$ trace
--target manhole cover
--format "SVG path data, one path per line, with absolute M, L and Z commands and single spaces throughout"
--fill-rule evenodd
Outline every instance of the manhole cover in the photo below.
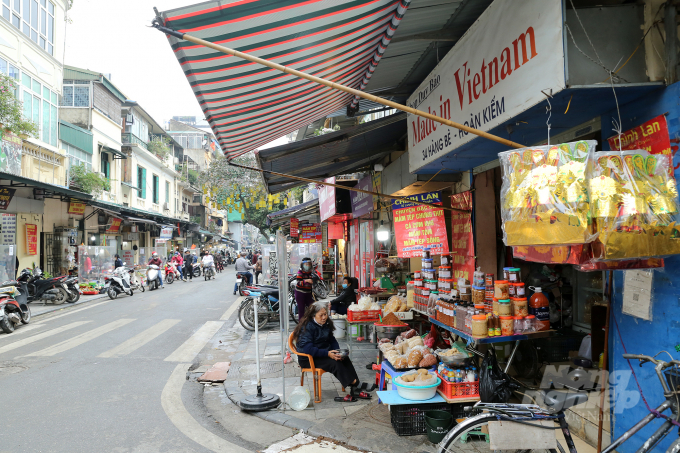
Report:
M 260 371 L 261 375 L 273 373 L 280 373 L 282 369 L 282 362 L 277 362 L 269 361 L 267 362 L 260 362 Z M 239 375 L 243 377 L 247 376 L 256 375 L 257 371 L 257 364 L 251 364 L 239 368 Z
M 12 364 L 0 364 L 0 377 L 21 372 L 27 370 L 28 368 L 24 366 Z
M 374 421 L 384 425 L 391 426 L 391 422 L 390 413 L 387 405 L 381 404 L 377 405 L 371 405 L 368 410 L 368 415 L 372 421 Z

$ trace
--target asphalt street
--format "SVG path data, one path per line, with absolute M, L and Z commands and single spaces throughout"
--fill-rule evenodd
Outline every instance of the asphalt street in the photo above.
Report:
M 251 446 L 210 418 L 203 405 L 202 385 L 186 380 L 187 370 L 210 358 L 216 333 L 235 323 L 237 296 L 232 295 L 234 281 L 233 268 L 224 271 L 211 281 L 176 282 L 156 291 L 137 292 L 132 296 L 119 296 L 117 300 L 103 299 L 34 318 L 28 326 L 19 326 L 13 334 L 0 334 L 0 386 L 2 393 L 0 432 L 0 452 L 170 452 L 251 451 Z

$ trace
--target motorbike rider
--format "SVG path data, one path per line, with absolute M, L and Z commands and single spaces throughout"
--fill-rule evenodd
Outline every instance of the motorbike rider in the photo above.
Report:
M 212 267 L 213 269 L 213 275 L 217 274 L 216 273 L 214 258 L 211 254 L 207 253 L 203 256 L 202 261 L 202 266 L 204 270 L 204 273 L 207 268 Z
M 312 260 L 308 256 L 302 259 L 299 270 L 296 277 L 295 298 L 297 304 L 299 321 L 300 319 L 301 321 L 305 313 L 306 308 L 314 303 L 312 265 Z
M 192 258 L 191 252 L 187 249 L 185 249 L 184 262 L 184 267 L 185 279 L 189 278 L 192 282 L 193 280 Z
M 183 265 L 184 261 L 179 251 L 175 251 L 174 255 L 171 260 L 171 262 L 175 263 L 175 264 L 180 275 L 180 279 L 184 281 L 186 281 L 186 279 L 183 274 Z
M 162 265 L 162 261 L 159 256 L 157 252 L 154 251 L 152 254 L 152 257 L 148 264 L 151 265 L 155 265 L 159 267 L 158 277 L 160 281 L 160 287 L 164 289 L 164 286 L 160 269 Z
M 252 284 L 252 274 L 248 271 L 254 269 L 254 268 L 246 258 L 246 253 L 242 251 L 239 257 L 236 261 L 235 265 L 236 275 L 242 274 L 242 278 L 246 278 L 248 286 Z M 239 284 L 235 283 L 233 295 L 234 294 L 235 296 L 238 289 L 238 285 Z
M 116 254 L 114 255 L 115 259 L 114 266 L 114 270 L 120 267 L 123 267 L 123 263 L 122 260 L 118 254 Z

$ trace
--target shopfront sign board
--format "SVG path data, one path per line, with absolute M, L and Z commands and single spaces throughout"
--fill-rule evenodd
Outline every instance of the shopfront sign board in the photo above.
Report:
M 467 191 L 451 196 L 451 207 L 471 212 L 464 212 L 454 211 L 451 213 L 452 239 L 451 255 L 452 259 L 452 275 L 454 279 L 463 278 L 467 280 L 471 280 L 475 269 L 475 256 L 471 217 L 472 201 L 472 193 Z
M 373 211 L 373 196 L 360 192 L 350 191 L 351 197 L 351 203 L 352 213 L 355 218 L 369 213 Z M 372 178 L 370 175 L 363 178 L 357 183 L 356 188 L 367 191 L 372 191 Z
M 336 213 L 336 192 L 335 187 L 323 185 L 319 190 L 320 218 L 321 222 L 325 221 Z M 326 182 L 335 184 L 335 176 L 324 180 Z
M 106 233 L 119 233 L 122 222 L 122 219 L 113 217 L 110 220 L 110 224 L 108 228 L 106 229 Z
M 0 189 L 0 210 L 7 210 L 16 191 L 16 190 L 10 188 L 4 187 Z
M 446 227 L 443 209 L 412 203 L 401 199 L 393 200 L 392 209 L 394 220 L 394 226 L 398 257 L 403 258 L 420 257 L 424 248 L 429 248 L 432 255 L 449 254 L 449 248 Z M 439 205 L 442 205 L 440 192 L 430 192 L 406 197 L 407 199 Z
M 86 203 L 70 202 L 69 205 L 68 210 L 68 214 L 81 215 L 83 215 L 86 207 Z
M 563 19 L 562 2 L 541 0 L 495 0 L 448 53 L 407 101 L 408 106 L 487 132 L 547 98 L 542 92 L 554 94 L 566 88 L 563 43 Z M 408 113 L 409 167 L 412 173 L 477 137 L 477 136 Z
M 160 234 L 160 238 L 163 239 L 171 239 L 172 237 L 173 232 L 173 228 L 169 227 L 171 228 L 162 228 Z
M 662 154 L 667 156 L 672 161 L 671 147 L 667 123 L 665 115 L 660 115 L 638 126 L 622 133 L 620 137 L 617 135 L 608 139 L 609 145 L 612 150 L 644 150 L 652 154 Z M 671 164 L 669 168 L 673 174 L 673 167 Z
M 133 263 L 134 257 L 134 252 L 131 250 L 123 250 L 122 253 L 122 261 L 128 265 L 131 265 L 135 263 Z
M 320 224 L 315 223 L 313 224 L 306 224 L 300 225 L 300 232 L 299 243 L 322 243 L 322 234 Z
M 298 237 L 299 235 L 299 219 L 295 218 L 291 218 L 290 221 L 290 237 Z
M 26 255 L 38 255 L 38 229 L 37 225 L 33 224 L 25 224 L 26 244 Z
M 0 245 L 11 245 L 16 244 L 16 214 L 1 213 L 0 216 Z

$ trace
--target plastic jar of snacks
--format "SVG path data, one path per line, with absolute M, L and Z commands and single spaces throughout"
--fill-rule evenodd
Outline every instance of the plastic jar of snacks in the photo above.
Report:
M 512 284 L 515 286 L 515 297 L 522 298 L 522 297 L 526 297 L 525 288 L 525 284 L 521 282 L 520 282 Z
M 514 284 L 513 283 L 509 283 L 508 288 L 509 295 L 511 299 L 515 297 L 516 292 L 516 288 Z
M 423 259 L 430 259 L 431 257 L 430 253 L 430 249 L 429 248 L 426 248 L 422 249 L 422 255 L 421 255 Z
M 486 315 L 473 315 L 472 318 L 472 336 L 475 337 L 484 338 L 488 336 L 487 319 Z
M 502 336 L 510 336 L 514 335 L 514 323 L 515 319 L 511 316 L 500 316 L 501 330 Z
M 520 268 L 510 268 L 508 272 L 508 280 L 512 283 L 518 282 L 521 281 L 521 272 Z
M 431 291 L 429 296 L 428 303 L 428 315 L 433 316 L 434 316 L 437 302 L 439 300 L 439 296 L 438 291 Z
M 452 288 L 452 279 L 442 278 L 441 277 L 438 281 L 438 286 L 441 291 L 441 289 L 449 291 L 454 288 Z
M 452 259 L 450 254 L 443 254 L 445 255 L 441 255 L 441 265 L 444 266 L 450 266 L 452 263 Z
M 435 273 L 434 269 L 422 269 L 422 273 L 424 280 L 433 279 L 435 278 Z
M 512 307 L 509 299 L 501 300 L 500 298 L 498 301 L 498 315 L 501 316 L 512 316 Z
M 417 287 L 422 287 L 423 285 L 423 279 L 418 277 L 414 279 L 414 286 Z
M 514 324 L 513 331 L 515 335 L 520 335 L 524 333 L 524 321 L 523 317 L 519 316 L 515 316 L 514 319 Z
M 528 303 L 526 298 L 514 298 L 511 299 L 513 307 L 513 312 L 515 316 L 519 316 L 524 317 L 528 316 Z
M 439 267 L 439 278 L 451 278 L 452 274 L 451 267 L 450 265 L 443 265 Z
M 476 304 L 483 304 L 486 297 L 485 287 L 472 286 L 472 301 Z
M 485 286 L 488 287 L 492 287 L 494 283 L 494 274 L 488 273 L 486 274 L 485 275 Z
M 420 279 L 422 278 L 421 273 L 420 271 L 416 271 L 415 273 L 414 271 L 414 280 L 416 279 Z
M 535 320 L 535 316 L 533 315 L 528 315 L 524 320 L 524 331 L 525 333 L 529 333 L 536 332 Z
M 500 300 L 509 299 L 509 282 L 506 280 L 498 280 L 494 282 L 494 297 Z
M 509 270 L 512 268 L 508 267 L 504 267 L 503 270 L 503 280 L 509 280 Z
M 422 269 L 433 269 L 433 260 L 430 258 L 427 259 L 423 258 L 422 261 Z

